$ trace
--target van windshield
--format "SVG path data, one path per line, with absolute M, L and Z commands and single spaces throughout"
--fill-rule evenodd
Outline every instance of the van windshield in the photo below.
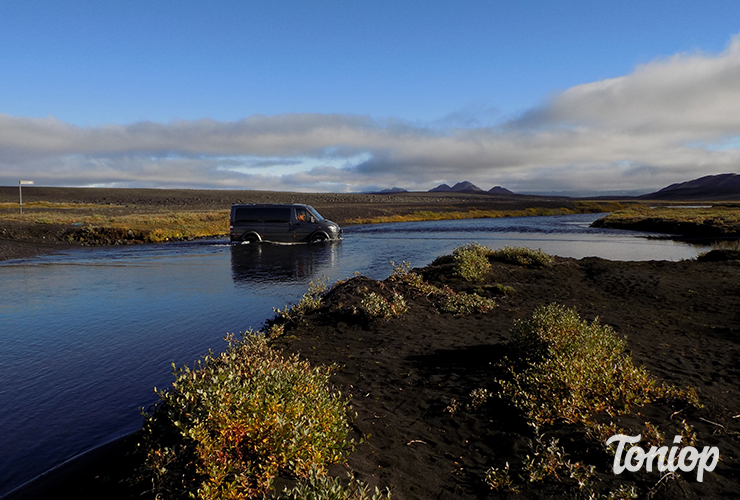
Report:
M 319 221 L 324 220 L 324 219 L 314 208 L 310 206 L 306 206 L 307 210 Z

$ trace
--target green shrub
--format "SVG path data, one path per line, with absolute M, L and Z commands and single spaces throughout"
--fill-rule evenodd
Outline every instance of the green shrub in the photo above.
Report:
M 290 320 L 303 315 L 320 308 L 323 302 L 323 295 L 326 291 L 328 286 L 328 278 L 324 276 L 315 282 L 312 279 L 309 283 L 307 292 L 301 298 L 298 303 L 292 306 L 285 305 L 284 309 L 272 308 L 277 317 L 287 320 Z
M 408 311 L 408 307 L 402 295 L 394 291 L 392 301 L 389 301 L 381 295 L 372 292 L 365 294 L 361 302 L 361 308 L 369 318 L 384 318 L 384 319 L 401 316 Z
M 475 242 L 457 247 L 453 251 L 452 260 L 454 264 L 455 273 L 468 281 L 474 282 L 482 280 L 491 269 L 490 260 L 494 260 L 529 267 L 546 267 L 552 265 L 554 258 L 540 249 L 534 250 L 524 247 L 505 247 L 501 249 L 493 250 L 489 247 Z M 442 258 L 437 258 L 434 263 L 443 262 Z
M 581 462 L 574 462 L 569 459 L 567 454 L 556 438 L 551 438 L 548 443 L 543 434 L 537 433 L 532 448 L 533 455 L 527 455 L 524 464 L 529 482 L 543 481 L 549 479 L 558 480 L 562 475 L 576 480 L 580 489 L 587 487 L 595 472 L 595 467 L 587 465 Z
M 147 462 L 158 498 L 178 498 L 189 496 L 204 499 L 237 499 L 260 498 L 270 489 L 274 477 L 280 472 L 307 478 L 312 470 L 322 475 L 327 464 L 343 462 L 354 443 L 347 441 L 349 429 L 345 398 L 327 387 L 332 368 L 313 367 L 296 356 L 285 357 L 267 345 L 263 337 L 252 335 L 239 342 L 230 337 L 227 350 L 219 356 L 208 355 L 193 369 L 186 367 L 174 371 L 175 381 L 170 389 L 157 391 L 161 401 L 153 412 L 145 415 L 143 446 L 147 453 Z
M 740 252 L 740 240 L 721 240 L 712 242 L 711 246 L 712 250 L 723 250 L 735 252 Z
M 441 293 L 438 305 L 439 311 L 453 313 L 457 315 L 467 315 L 475 313 L 486 313 L 493 309 L 496 304 L 494 300 L 482 297 L 475 293 L 471 294 L 463 292 L 456 292 L 446 287 L 440 290 Z
M 676 400 L 700 407 L 695 389 L 682 390 L 666 384 L 658 385 L 644 367 L 635 367 L 626 351 L 626 343 L 608 326 L 602 325 L 596 320 L 590 324 L 580 318 L 576 311 L 557 304 L 537 308 L 530 319 L 516 323 L 509 342 L 514 358 L 508 362 L 512 380 L 497 380 L 502 389 L 499 394 L 508 398 L 525 413 L 529 425 L 534 429 L 535 437 L 531 444 L 531 453 L 526 456 L 515 482 L 508 468 L 490 468 L 483 481 L 493 489 L 517 491 L 520 484 L 544 481 L 566 482 L 575 480 L 583 498 L 596 498 L 599 489 L 599 498 L 637 498 L 637 489 L 623 486 L 607 495 L 595 472 L 596 466 L 580 461 L 572 461 L 556 438 L 547 439 L 540 429 L 549 424 L 575 424 L 577 428 L 585 428 L 587 439 L 604 446 L 607 439 L 616 434 L 630 433 L 613 422 L 596 422 L 595 414 L 619 415 L 658 399 Z M 666 438 L 656 426 L 645 420 L 645 427 L 640 433 L 649 444 L 659 446 Z M 696 440 L 696 433 L 684 420 L 680 435 L 689 443 Z M 605 449 L 613 454 L 614 449 Z
M 437 298 L 437 307 L 439 311 L 453 313 L 457 315 L 464 315 L 476 313 L 487 313 L 496 306 L 495 300 L 482 297 L 476 293 L 470 294 L 463 292 L 456 292 L 446 286 L 439 288 L 423 280 L 422 276 L 410 270 L 410 263 L 404 262 L 398 266 L 391 262 L 394 269 L 390 277 L 391 281 L 403 283 L 419 293 Z M 390 303 L 381 296 L 373 293 L 365 296 L 362 303 L 363 310 L 371 317 L 395 317 L 405 312 L 408 308 L 399 294 L 400 303 Z M 512 290 L 511 287 L 504 287 Z M 394 301 L 396 295 L 394 291 Z
M 506 247 L 496 250 L 489 253 L 492 259 L 522 266 L 533 267 L 546 267 L 551 266 L 554 258 L 540 249 L 534 250 L 525 247 Z
M 488 247 L 484 246 L 474 242 L 469 244 L 456 247 L 453 251 L 453 256 L 455 273 L 466 280 L 472 282 L 479 281 L 490 271 L 491 265 L 487 256 L 493 251 Z
M 299 481 L 297 485 L 289 489 L 284 489 L 281 495 L 272 497 L 275 500 L 391 500 L 391 495 L 389 491 L 381 491 L 377 487 L 373 490 L 361 481 L 355 479 L 353 475 L 349 474 L 349 482 L 346 486 L 338 479 L 312 471 L 308 478 Z
M 439 291 L 439 289 L 425 281 L 421 275 L 412 271 L 411 270 L 410 263 L 404 261 L 398 266 L 391 260 L 391 266 L 393 267 L 393 271 L 389 279 L 390 281 L 403 283 L 420 293 L 427 295 L 435 293 Z
M 492 395 L 487 389 L 481 388 L 477 388 L 470 392 L 471 401 L 468 408 L 476 409 L 483 405 L 490 399 Z
M 490 285 L 484 285 L 479 287 L 475 289 L 476 293 L 482 294 L 488 292 L 488 293 L 500 296 L 508 296 L 516 294 L 516 290 L 512 287 L 507 285 L 497 284 L 492 284 Z
M 513 493 L 517 493 L 521 490 L 514 482 L 510 474 L 510 467 L 508 461 L 503 469 L 492 467 L 487 470 L 485 474 L 484 481 L 492 490 L 498 490 L 509 491 Z
M 644 367 L 635 367 L 625 350 L 626 345 L 609 326 L 599 324 L 597 320 L 590 324 L 582 320 L 574 310 L 555 304 L 537 309 L 530 320 L 517 322 L 514 329 L 511 344 L 528 364 L 524 370 L 517 372 L 512 368 L 513 381 L 500 381 L 505 395 L 509 396 L 515 405 L 527 413 L 529 420 L 537 425 L 561 419 L 573 423 L 587 421 L 588 417 L 598 412 L 621 413 L 636 405 L 642 405 L 661 397 L 682 398 L 698 404 L 694 395 L 666 385 L 658 385 Z

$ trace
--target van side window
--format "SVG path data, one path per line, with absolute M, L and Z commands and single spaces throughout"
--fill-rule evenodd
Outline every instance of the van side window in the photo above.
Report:
M 235 211 L 234 222 L 238 224 L 241 223 L 253 223 L 257 222 L 278 223 L 286 223 L 290 222 L 290 218 L 291 208 L 271 208 L 249 207 L 245 207 L 243 208 L 237 208 Z
M 262 209 L 267 212 L 264 216 L 264 222 L 269 223 L 289 223 L 291 219 L 291 208 L 273 208 L 271 209 Z
M 310 220 L 310 216 L 307 210 L 299 208 L 297 208 L 295 212 L 296 214 L 296 218 L 297 222 L 309 222 Z
M 239 208 L 235 210 L 234 219 L 234 223 L 244 223 L 261 222 L 258 218 L 258 212 L 256 209 L 248 208 Z

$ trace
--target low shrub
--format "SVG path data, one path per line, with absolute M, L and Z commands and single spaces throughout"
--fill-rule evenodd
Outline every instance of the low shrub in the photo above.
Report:
M 547 439 L 541 429 L 546 426 L 562 429 L 563 423 L 585 431 L 586 439 L 603 446 L 605 451 L 613 454 L 615 449 L 606 447 L 606 440 L 612 435 L 630 433 L 612 421 L 603 422 L 604 415 L 622 415 L 656 400 L 679 402 L 685 409 L 685 402 L 699 408 L 698 398 L 694 389 L 681 390 L 667 384 L 658 384 L 645 368 L 634 366 L 626 351 L 626 344 L 609 326 L 583 321 L 576 312 L 561 305 L 553 304 L 537 308 L 530 319 L 516 323 L 509 346 L 514 357 L 506 362 L 512 379 L 497 381 L 501 388 L 499 395 L 507 398 L 523 412 L 535 435 L 530 445 L 531 450 L 514 475 L 507 464 L 505 468 L 491 467 L 486 473 L 484 481 L 491 489 L 517 492 L 522 484 L 544 481 L 569 482 L 578 488 L 584 498 L 608 498 L 619 499 L 638 498 L 635 486 L 621 485 L 616 489 L 608 492 L 596 471 L 597 465 L 586 463 L 587 457 L 581 452 L 582 461 L 571 460 L 556 438 Z M 639 432 L 649 444 L 657 446 L 665 442 L 666 435 L 654 424 L 644 420 L 644 426 Z M 691 425 L 682 420 L 679 431 L 683 442 L 692 443 L 697 438 Z
M 485 474 L 484 481 L 492 490 L 498 490 L 509 491 L 513 493 L 517 493 L 521 490 L 511 477 L 509 462 L 508 461 L 503 469 L 495 467 L 492 467 L 487 470 Z
M 716 241 L 712 242 L 711 246 L 712 250 L 723 250 L 735 252 L 740 252 L 740 240 L 724 240 Z
M 540 249 L 534 250 L 525 247 L 506 247 L 488 253 L 492 259 L 503 262 L 530 267 L 546 267 L 551 266 L 554 258 Z
M 323 295 L 326 291 L 328 287 L 328 278 L 325 276 L 316 280 L 315 283 L 312 279 L 309 283 L 307 292 L 301 298 L 298 303 L 292 306 L 285 305 L 284 309 L 272 308 L 277 317 L 286 320 L 290 320 L 303 315 L 320 308 L 323 302 Z
M 392 300 L 390 301 L 381 295 L 374 292 L 365 294 L 361 302 L 361 310 L 370 318 L 388 318 L 399 317 L 408 311 L 408 307 L 402 295 L 394 291 Z
M 411 270 L 410 263 L 403 261 L 400 265 L 396 265 L 395 262 L 391 261 L 391 266 L 393 267 L 393 271 L 390 277 L 389 276 L 390 281 L 403 283 L 414 290 L 425 295 L 437 293 L 439 289 L 425 281 L 421 275 Z
M 143 447 L 147 455 L 146 463 L 158 498 L 245 499 L 263 497 L 271 487 L 273 479 L 279 472 L 306 479 L 311 473 L 324 474 L 326 465 L 343 462 L 353 444 L 347 437 L 350 430 L 345 398 L 327 387 L 332 368 L 310 366 L 296 356 L 285 357 L 270 347 L 261 335 L 250 335 L 238 341 L 230 337 L 227 350 L 219 356 L 209 354 L 192 369 L 185 367 L 174 371 L 176 380 L 170 389 L 156 391 L 161 400 L 152 413 L 145 414 Z
M 491 269 L 490 261 L 493 260 L 528 267 L 546 267 L 552 265 L 554 258 L 540 249 L 534 250 L 524 247 L 505 247 L 501 249 L 494 250 L 489 247 L 475 242 L 456 247 L 453 251 L 452 257 L 455 273 L 459 276 L 471 282 L 481 281 Z M 442 263 L 447 262 L 445 258 L 437 258 L 433 263 Z
M 490 248 L 474 242 L 472 243 L 456 247 L 453 251 L 453 257 L 455 273 L 466 280 L 473 282 L 482 280 L 485 275 L 491 270 L 491 265 L 488 259 L 488 255 L 493 251 Z
M 496 306 L 495 301 L 481 296 L 476 293 L 456 292 L 447 286 L 437 287 L 426 282 L 421 275 L 410 270 L 410 263 L 404 262 L 398 266 L 391 262 L 394 269 L 390 277 L 391 281 L 403 283 L 417 292 L 436 299 L 437 309 L 442 312 L 449 312 L 458 315 L 466 315 L 476 313 L 487 313 Z M 387 317 L 398 316 L 392 312 L 393 305 L 385 299 L 375 294 L 366 295 L 363 301 L 363 308 L 370 317 Z M 407 308 L 404 302 L 399 306 L 404 313 Z
M 476 293 L 483 294 L 487 292 L 494 295 L 503 296 L 508 296 L 516 294 L 516 290 L 512 287 L 507 285 L 497 284 L 492 284 L 490 285 L 484 285 L 479 287 L 475 289 Z
M 561 419 L 571 423 L 586 422 L 592 414 L 606 412 L 612 415 L 626 412 L 631 406 L 642 405 L 660 398 L 683 399 L 698 405 L 695 393 L 683 391 L 665 384 L 658 385 L 645 368 L 635 366 L 626 352 L 626 344 L 608 325 L 602 325 L 596 320 L 590 324 L 581 320 L 576 311 L 556 304 L 536 309 L 531 319 L 516 323 L 510 344 L 528 364 L 522 372 L 511 368 L 513 379 L 509 381 L 500 381 L 504 394 L 528 415 L 529 420 L 537 425 Z
M 317 473 L 313 471 L 308 478 L 300 481 L 292 488 L 286 488 L 279 496 L 273 496 L 271 500 L 391 500 L 391 494 L 389 490 L 382 491 L 377 487 L 372 489 L 364 483 L 356 479 L 350 473 L 348 484 L 344 484 L 340 479 Z
M 440 290 L 441 292 L 438 307 L 440 311 L 445 312 L 453 313 L 457 315 L 467 315 L 477 313 L 486 313 L 493 309 L 496 305 L 495 300 L 482 297 L 475 293 L 470 294 L 465 292 L 456 292 L 446 287 Z

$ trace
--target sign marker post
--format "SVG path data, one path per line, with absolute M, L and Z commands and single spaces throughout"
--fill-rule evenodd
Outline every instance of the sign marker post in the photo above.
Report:
M 33 185 L 35 181 L 31 180 L 19 180 L 19 199 L 20 211 L 20 215 L 23 215 L 23 211 L 22 192 L 22 185 Z

